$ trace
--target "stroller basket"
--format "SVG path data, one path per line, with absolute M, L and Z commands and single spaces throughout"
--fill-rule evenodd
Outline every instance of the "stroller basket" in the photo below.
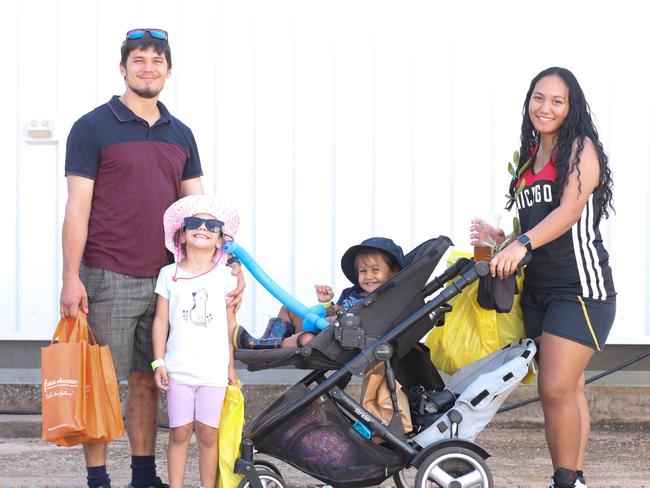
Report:
M 291 464 L 302 471 L 336 487 L 358 486 L 359 482 L 379 484 L 389 476 L 402 468 L 406 462 L 398 453 L 370 441 L 353 429 L 351 419 L 344 414 L 330 398 L 323 395 L 286 421 L 278 425 L 266 436 L 257 440 L 256 445 L 259 452 L 266 453 Z M 306 394 L 309 389 L 302 383 L 298 383 L 278 399 L 257 418 L 249 428 L 252 429 L 271 418 L 288 404 L 293 403 Z

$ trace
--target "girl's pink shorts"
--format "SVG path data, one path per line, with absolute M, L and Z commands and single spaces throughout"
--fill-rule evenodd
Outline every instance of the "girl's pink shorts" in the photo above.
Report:
M 188 424 L 195 420 L 214 428 L 219 427 L 221 413 L 226 391 L 226 387 L 200 386 L 189 385 L 173 380 L 170 376 L 169 381 L 169 389 L 167 392 L 169 424 L 170 428 L 179 427 Z

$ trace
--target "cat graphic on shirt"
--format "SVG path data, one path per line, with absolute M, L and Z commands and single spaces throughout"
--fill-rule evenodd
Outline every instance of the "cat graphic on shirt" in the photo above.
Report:
M 207 308 L 208 294 L 204 287 L 200 289 L 192 292 L 193 302 L 193 306 L 188 315 L 187 311 L 184 315 L 185 315 L 186 320 L 189 316 L 189 320 L 195 325 L 205 327 L 212 321 L 212 315 L 207 313 Z

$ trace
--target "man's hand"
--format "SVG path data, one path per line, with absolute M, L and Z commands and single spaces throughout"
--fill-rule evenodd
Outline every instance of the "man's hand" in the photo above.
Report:
M 227 296 L 227 306 L 232 307 L 235 314 L 240 309 L 242 301 L 243 295 L 244 290 L 246 285 L 240 263 L 234 263 L 230 266 L 232 270 L 232 275 L 237 278 L 237 287 L 231 292 Z
M 61 318 L 70 317 L 77 317 L 79 307 L 88 315 L 88 297 L 85 287 L 78 276 L 64 280 L 60 296 L 60 314 Z
M 333 299 L 334 295 L 333 289 L 328 285 L 315 285 L 315 288 L 318 300 L 321 303 L 325 303 L 330 301 Z

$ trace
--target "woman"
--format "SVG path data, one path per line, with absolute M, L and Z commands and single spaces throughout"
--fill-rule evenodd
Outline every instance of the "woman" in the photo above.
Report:
M 551 487 L 585 487 L 584 457 L 589 430 L 589 415 L 584 393 L 584 370 L 595 352 L 602 350 L 613 323 L 616 309 L 615 291 L 608 259 L 599 230 L 600 221 L 612 208 L 612 182 L 611 171 L 582 90 L 573 74 L 564 68 L 552 67 L 541 72 L 532 80 L 524 103 L 518 176 L 511 183 L 509 208 L 516 203 L 523 233 L 490 261 L 491 274 L 501 278 L 510 275 L 528 251 L 532 251 L 532 259 L 526 268 L 525 283 L 521 304 L 527 334 L 539 344 L 539 369 L 538 386 L 545 419 L 545 432 L 554 470 Z M 472 229 L 480 231 L 480 221 Z

